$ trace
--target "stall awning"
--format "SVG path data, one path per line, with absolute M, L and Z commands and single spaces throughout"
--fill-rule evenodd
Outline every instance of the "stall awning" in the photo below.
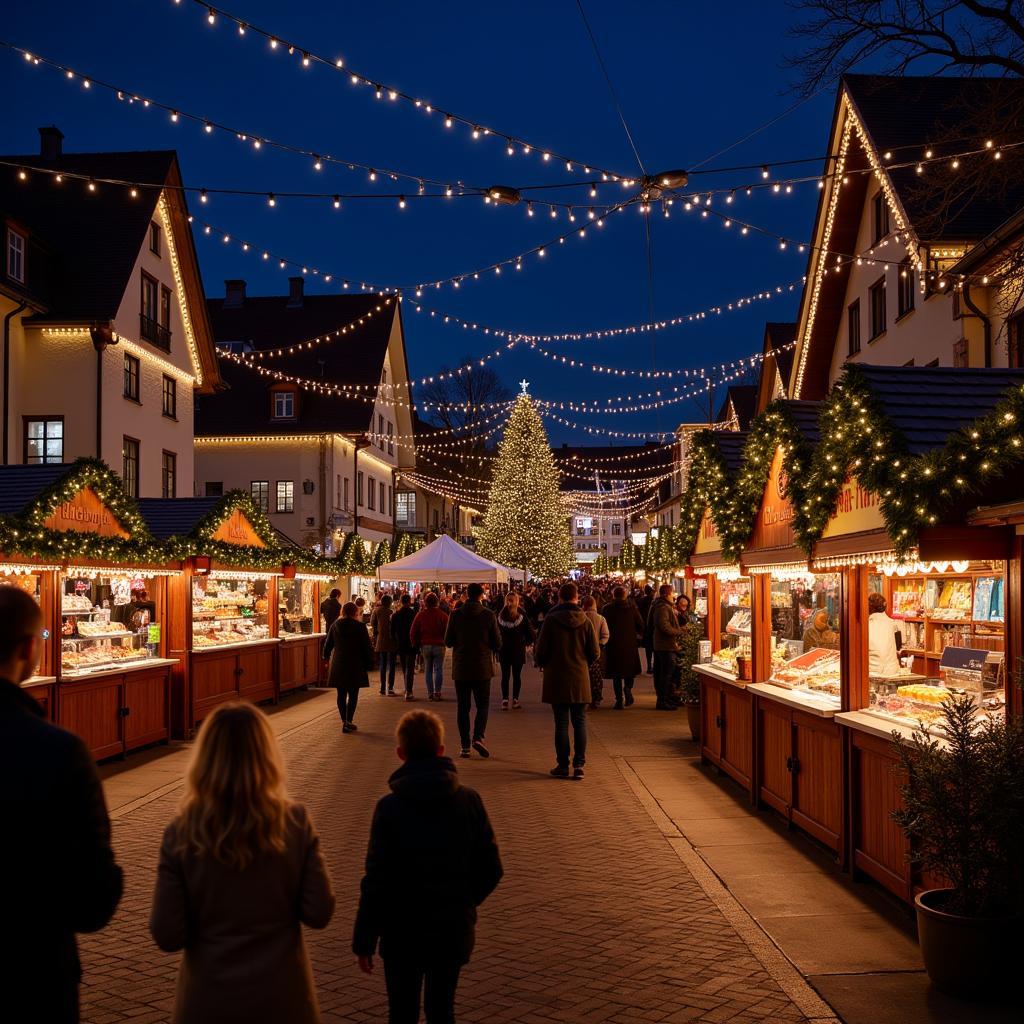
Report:
M 507 568 L 478 555 L 458 543 L 447 535 L 441 535 L 434 541 L 414 553 L 378 568 L 377 576 L 380 581 L 439 583 L 508 583 L 510 578 L 522 578 L 522 571 Z

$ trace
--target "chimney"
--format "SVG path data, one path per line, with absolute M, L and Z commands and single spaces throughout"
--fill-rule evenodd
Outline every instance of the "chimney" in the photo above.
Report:
M 63 133 L 54 125 L 43 127 L 38 128 L 40 138 L 40 155 L 43 160 L 49 162 L 56 162 L 62 155 L 62 147 Z
M 224 308 L 238 308 L 242 306 L 245 300 L 246 294 L 246 281 L 243 279 L 230 279 L 225 281 L 225 298 L 223 304 Z
M 301 276 L 289 277 L 289 298 L 287 304 L 287 308 L 300 308 L 303 306 L 304 294 L 304 278 Z

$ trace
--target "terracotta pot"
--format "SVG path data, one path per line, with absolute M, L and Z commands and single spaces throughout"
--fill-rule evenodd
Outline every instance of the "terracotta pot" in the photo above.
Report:
M 699 703 L 695 704 L 685 704 L 688 723 L 692 738 L 695 742 L 700 743 L 701 737 L 701 711 Z
M 1020 915 L 997 918 L 972 918 L 947 913 L 942 908 L 948 902 L 952 889 L 932 889 L 921 893 L 915 899 L 919 941 L 925 968 L 933 985 L 939 990 L 963 998 L 978 1000 L 996 998 L 1003 994 L 1010 979 L 1014 979 L 1021 955 L 1021 936 L 1024 920 Z

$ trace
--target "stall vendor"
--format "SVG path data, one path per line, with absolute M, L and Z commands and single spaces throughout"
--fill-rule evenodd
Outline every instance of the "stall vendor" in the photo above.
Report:
M 820 608 L 813 616 L 803 635 L 804 650 L 809 650 L 813 648 L 835 648 L 838 643 L 838 634 L 829 627 L 828 613 Z
M 898 657 L 897 634 L 897 624 L 886 614 L 887 604 L 886 599 L 882 593 L 872 592 L 868 597 L 869 616 L 868 625 L 869 675 L 884 678 L 900 675 L 901 666 Z

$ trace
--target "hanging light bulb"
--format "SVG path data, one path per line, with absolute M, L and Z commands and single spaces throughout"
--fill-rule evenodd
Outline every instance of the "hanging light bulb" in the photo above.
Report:
M 272 207 L 276 206 L 276 198 L 274 193 L 268 193 L 268 206 Z

